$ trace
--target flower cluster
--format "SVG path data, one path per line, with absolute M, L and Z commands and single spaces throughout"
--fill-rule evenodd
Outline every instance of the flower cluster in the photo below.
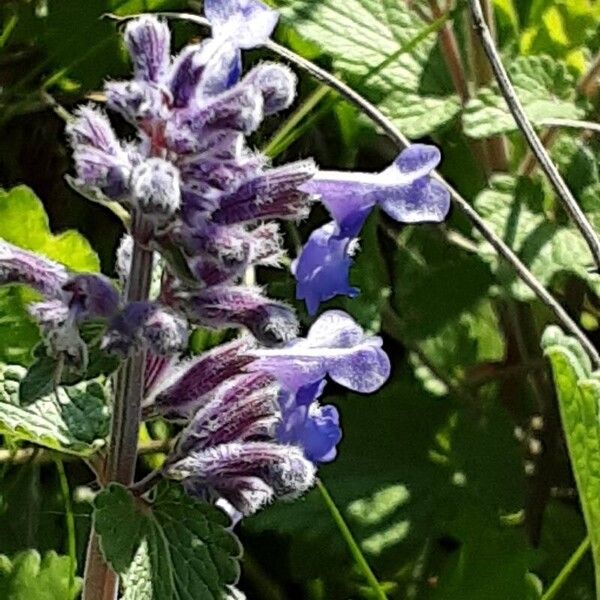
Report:
M 45 298 L 30 308 L 46 335 L 48 352 L 76 363 L 85 362 L 85 346 L 77 329 L 86 319 L 104 320 L 103 350 L 124 356 L 145 349 L 146 357 L 144 414 L 182 422 L 184 430 L 163 469 L 164 476 L 181 481 L 188 493 L 223 502 L 242 516 L 252 514 L 272 499 L 298 497 L 313 485 L 317 464 L 334 460 L 342 436 L 337 408 L 319 403 L 327 378 L 355 392 L 370 393 L 380 388 L 389 376 L 390 364 L 380 338 L 367 335 L 349 316 L 339 310 L 322 313 L 303 339 L 293 309 L 266 296 L 261 289 L 242 283 L 247 269 L 259 265 L 278 265 L 283 253 L 277 224 L 272 219 L 301 220 L 318 197 L 324 202 L 334 220 L 313 233 L 295 265 L 299 296 L 314 314 L 320 302 L 340 293 L 355 294 L 348 282 L 351 249 L 370 210 L 376 205 L 400 222 L 440 221 L 448 211 L 448 196 L 429 175 L 440 159 L 436 148 L 414 145 L 381 175 L 318 172 L 312 159 L 275 167 L 248 145 L 247 138 L 267 117 L 292 105 L 297 79 L 287 67 L 265 61 L 242 75 L 241 50 L 265 43 L 276 25 L 278 15 L 257 0 L 204 0 L 205 12 L 212 25 L 212 36 L 172 57 L 168 25 L 150 15 L 128 22 L 123 35 L 133 64 L 133 79 L 106 83 L 106 106 L 132 126 L 135 135 L 128 141 L 119 140 L 105 112 L 91 106 L 82 107 L 66 130 L 73 148 L 78 188 L 120 203 L 130 213 L 130 237 L 125 237 L 116 259 L 121 283 L 126 289 L 133 274 L 132 247 L 155 252 L 158 287 L 151 300 L 127 302 L 110 280 L 100 275 L 70 273 L 58 264 L 8 244 L 0 244 L 0 283 L 30 285 Z M 241 336 L 192 359 L 182 360 L 190 324 L 216 328 L 241 328 Z

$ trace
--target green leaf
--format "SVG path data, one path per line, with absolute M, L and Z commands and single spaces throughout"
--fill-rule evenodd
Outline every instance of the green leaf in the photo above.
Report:
M 482 192 L 475 200 L 475 206 L 480 214 L 516 253 L 543 285 L 561 285 L 566 274 L 574 275 L 587 282 L 596 293 L 600 293 L 600 275 L 589 270 L 593 260 L 588 247 L 578 231 L 568 225 L 563 225 L 557 220 L 563 215 L 547 216 L 543 211 L 546 201 L 542 185 L 529 180 L 517 180 L 509 176 L 498 176 L 492 179 L 490 188 Z M 481 247 L 481 255 L 495 266 L 496 274 L 516 298 L 523 300 L 532 300 L 533 294 L 504 264 L 499 262 L 490 246 L 484 242 Z
M 519 41 L 521 54 L 547 54 L 553 57 L 563 59 L 580 74 L 585 70 L 587 59 L 590 54 L 586 46 L 597 29 L 598 20 L 600 16 L 600 8 L 597 4 L 584 0 L 543 0 L 535 3 L 531 10 L 528 28 L 524 31 Z
M 303 0 L 283 0 L 277 3 L 283 7 L 282 15 L 302 36 L 319 47 L 332 58 L 334 69 L 363 95 L 375 103 L 408 137 L 421 137 L 434 131 L 452 120 L 460 112 L 460 103 L 453 89 L 437 47 L 437 34 L 433 31 L 408 51 L 400 54 L 386 66 L 381 68 L 382 63 L 408 46 L 426 29 L 427 23 L 403 2 L 390 2 L 386 0 L 349 0 L 342 2 L 331 0 L 309 3 Z
M 577 103 L 575 78 L 563 63 L 546 56 L 518 57 L 508 64 L 509 75 L 527 116 L 534 125 L 542 125 L 544 119 L 555 118 L 582 119 L 585 115 L 585 110 Z M 517 125 L 497 87 L 493 86 L 480 89 L 475 97 L 467 103 L 463 116 L 464 132 L 474 138 L 484 138 L 517 130 Z
M 21 366 L 0 366 L 0 433 L 8 435 L 13 439 L 28 441 L 53 449 L 80 455 L 91 455 L 102 443 L 108 429 L 108 412 L 105 389 L 96 381 L 86 382 L 73 386 L 61 386 L 51 393 L 25 406 L 21 406 L 19 400 L 19 389 L 26 372 Z
M 0 190 L 0 237 L 11 243 L 28 250 L 34 251 L 63 264 L 74 271 L 91 272 L 97 272 L 100 268 L 98 257 L 89 244 L 80 234 L 74 231 L 67 231 L 57 235 L 52 234 L 49 227 L 49 222 L 42 203 L 32 190 L 25 186 L 18 186 L 8 191 Z
M 94 519 L 102 550 L 106 558 L 118 572 L 127 572 L 125 579 L 125 599 L 188 600 L 194 598 L 221 599 L 227 585 L 235 584 L 239 576 L 240 545 L 236 537 L 226 529 L 229 520 L 224 513 L 205 503 L 195 501 L 184 494 L 180 487 L 163 483 L 159 487 L 152 505 L 135 498 L 122 486 L 112 484 L 98 495 L 95 502 Z M 151 591 L 145 579 L 150 581 Z
M 32 350 L 40 340 L 40 335 L 38 327 L 29 316 L 26 307 L 34 295 L 32 291 L 20 286 L 0 287 L 0 338 L 2 342 L 0 346 L 0 363 L 26 365 L 31 363 Z
M 557 326 L 550 326 L 545 331 L 542 340 L 543 351 L 550 361 L 560 409 L 561 419 L 587 529 L 591 539 L 596 571 L 596 583 L 600 584 L 600 419 L 599 415 L 600 389 L 600 374 L 592 371 L 590 360 L 577 340 L 565 335 Z
M 70 578 L 71 562 L 69 557 L 56 555 L 52 550 L 42 557 L 35 549 L 19 553 L 11 559 L 0 554 L 0 599 L 5 600 L 74 600 L 78 595 L 81 589 L 81 578 L 76 578 L 74 587 L 70 588 Z

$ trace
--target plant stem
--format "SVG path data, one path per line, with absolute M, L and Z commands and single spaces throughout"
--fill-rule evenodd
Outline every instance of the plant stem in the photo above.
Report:
M 470 41 L 469 48 L 469 52 L 472 76 L 477 89 L 490 83 L 494 77 L 480 42 L 472 27 L 469 26 L 469 31 L 468 36 Z M 506 140 L 504 136 L 500 135 L 487 138 L 484 142 L 489 167 L 492 172 L 497 171 L 505 172 L 509 170 L 509 162 L 507 152 Z M 493 37 L 496 39 L 493 7 L 490 0 L 484 0 L 483 9 L 486 21 L 491 31 Z M 468 23 L 470 26 L 470 19 Z
M 514 118 L 541 166 L 552 184 L 558 197 L 566 211 L 577 226 L 589 247 L 596 264 L 600 269 L 600 241 L 594 229 L 583 212 L 554 164 L 540 139 L 526 116 L 522 105 L 503 65 L 488 27 L 485 21 L 479 0 L 471 0 L 471 10 L 474 26 L 479 36 L 501 91 Z
M 72 592 L 74 588 L 76 569 L 76 550 L 75 527 L 73 508 L 68 481 L 62 460 L 56 457 L 55 461 L 62 495 L 65 508 L 65 518 L 67 533 L 68 549 L 68 553 L 70 561 L 69 582 L 69 591 Z
M 375 576 L 353 536 L 344 519 L 324 484 L 317 478 L 317 486 L 333 518 L 357 565 L 362 572 L 372 589 L 377 600 L 387 600 L 387 597 L 379 582 Z
M 541 600 L 553 600 L 567 580 L 591 546 L 591 540 L 589 535 L 584 539 L 565 564 L 557 576 L 541 598 Z
M 123 363 L 115 378 L 115 399 L 112 418 L 111 433 L 106 464 L 105 479 L 102 483 L 115 482 L 128 486 L 133 483 L 137 454 L 137 447 L 143 389 L 143 381 L 145 365 L 145 351 L 137 351 Z M 105 563 L 99 548 L 97 537 L 93 530 L 88 549 L 83 598 L 85 600 L 114 600 L 118 590 L 118 578 Z M 134 241 L 130 272 L 125 293 L 126 302 L 145 300 L 149 294 L 153 257 L 153 253 Z

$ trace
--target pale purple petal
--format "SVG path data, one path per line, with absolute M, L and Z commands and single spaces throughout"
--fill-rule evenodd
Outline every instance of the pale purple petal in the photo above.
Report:
M 414 180 L 429 174 L 438 166 L 441 160 L 441 154 L 438 148 L 432 145 L 420 144 L 412 144 L 401 152 L 391 168 L 397 168 L 402 175 L 409 176 Z
M 422 177 L 409 185 L 392 188 L 382 197 L 379 203 L 383 211 L 395 220 L 402 223 L 441 222 L 446 218 L 450 208 L 450 195 L 447 189 L 440 183 L 428 177 Z
M 239 48 L 248 49 L 264 44 L 270 37 L 278 21 L 278 13 L 266 6 L 258 0 L 205 0 L 204 9 L 206 17 L 210 20 L 213 30 L 213 38 L 226 37 L 236 43 Z
M 308 193 L 318 195 L 339 227 L 341 236 L 352 238 L 358 235 L 365 221 L 376 202 L 373 193 L 381 187 L 377 180 L 377 175 L 365 173 L 355 173 L 319 171 L 312 180 L 302 185 L 301 189 Z
M 358 350 L 346 356 L 332 359 L 328 362 L 328 373 L 333 381 L 351 390 L 362 393 L 372 393 L 381 387 L 390 376 L 390 362 L 386 353 L 379 346 L 365 344 Z

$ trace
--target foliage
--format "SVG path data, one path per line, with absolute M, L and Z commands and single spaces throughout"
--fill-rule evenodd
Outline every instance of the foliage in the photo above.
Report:
M 137 500 L 122 486 L 112 484 L 95 499 L 94 518 L 102 549 L 108 561 L 117 572 L 127 571 L 125 598 L 165 600 L 195 597 L 221 598 L 226 585 L 236 584 L 239 574 L 237 559 L 240 553 L 239 543 L 234 535 L 226 530 L 228 519 L 217 509 L 190 499 L 177 490 L 169 488 L 166 484 L 158 489 L 151 506 Z
M 555 600 L 590 600 L 598 596 L 600 461 L 598 371 L 576 340 L 554 326 L 552 314 L 456 207 L 445 224 L 400 225 L 377 209 L 369 216 L 354 254 L 349 282 L 362 291 L 357 298 L 336 297 L 320 309 L 345 309 L 370 334 L 381 335 L 393 372 L 384 388 L 365 398 L 329 382 L 320 401 L 339 408 L 343 436 L 335 462 L 320 466 L 319 474 L 389 600 L 540 600 L 587 534 L 593 547 L 561 583 Z M 361 599 L 374 596 L 316 488 L 294 503 L 276 502 L 231 529 L 229 517 L 206 501 L 189 499 L 179 485 L 163 483 L 142 497 L 119 485 L 101 486 L 94 482 L 104 457 L 115 388 L 112 375 L 123 363 L 100 348 L 101 323 L 89 322 L 80 331 L 89 362 L 74 368 L 49 355 L 27 307 L 41 298 L 30 288 L 14 285 L 0 288 L 0 583 L 1 600 L 74 600 L 79 597 L 91 522 L 95 523 L 104 555 L 121 577 L 121 600 L 153 600 L 236 597 L 235 584 L 251 598 Z M 589 250 L 538 167 L 528 166 L 529 152 L 506 103 L 472 43 L 467 2 L 379 0 L 271 0 L 282 13 L 276 40 L 337 76 L 383 112 L 410 140 L 438 145 L 443 155 L 439 170 L 560 303 L 597 348 L 600 343 L 600 277 Z M 90 98 L 102 102 L 101 81 L 121 79 L 130 70 L 115 24 L 101 14 L 196 10 L 199 4 L 176 0 L 67 0 L 0 3 L 0 186 L 0 239 L 51 258 L 74 272 L 104 273 L 116 286 L 115 250 L 125 226 L 111 211 L 74 193 L 64 179 L 72 171 L 62 120 Z M 600 234 L 600 138 L 580 129 L 546 127 L 551 120 L 597 121 L 600 97 L 595 80 L 580 85 L 600 47 L 598 3 L 590 0 L 492 0 L 499 48 L 525 112 L 544 140 L 564 179 Z M 323 169 L 382 172 L 399 150 L 354 106 L 296 68 L 300 97 L 281 119 L 272 118 L 251 139 L 252 149 L 266 147 L 273 138 L 273 164 L 314 156 Z M 303 331 L 314 321 L 296 299 L 289 263 L 314 229 L 328 220 L 327 210 L 316 202 L 307 220 L 282 227 L 287 255 L 280 269 L 262 265 L 246 276 L 298 312 Z M 144 453 L 137 475 L 162 467 L 181 430 L 180 424 L 154 418 L 145 420 L 138 444 Z M 192 333 L 186 359 L 233 338 L 233 331 L 198 328 Z M 189 23 L 173 23 L 175 49 L 204 37 L 205 30 Z M 280 138 L 278 129 L 317 92 L 323 97 Z M 244 69 L 274 58 L 269 48 L 244 53 Z M 456 62 L 470 85 L 466 99 L 455 89 Z M 457 56 L 450 55 L 440 36 L 443 27 L 456 38 Z M 131 125 L 116 117 L 112 123 L 121 138 L 133 139 Z M 55 461 L 64 461 L 69 494 L 61 488 Z M 434 18 L 431 4 L 452 11 Z

